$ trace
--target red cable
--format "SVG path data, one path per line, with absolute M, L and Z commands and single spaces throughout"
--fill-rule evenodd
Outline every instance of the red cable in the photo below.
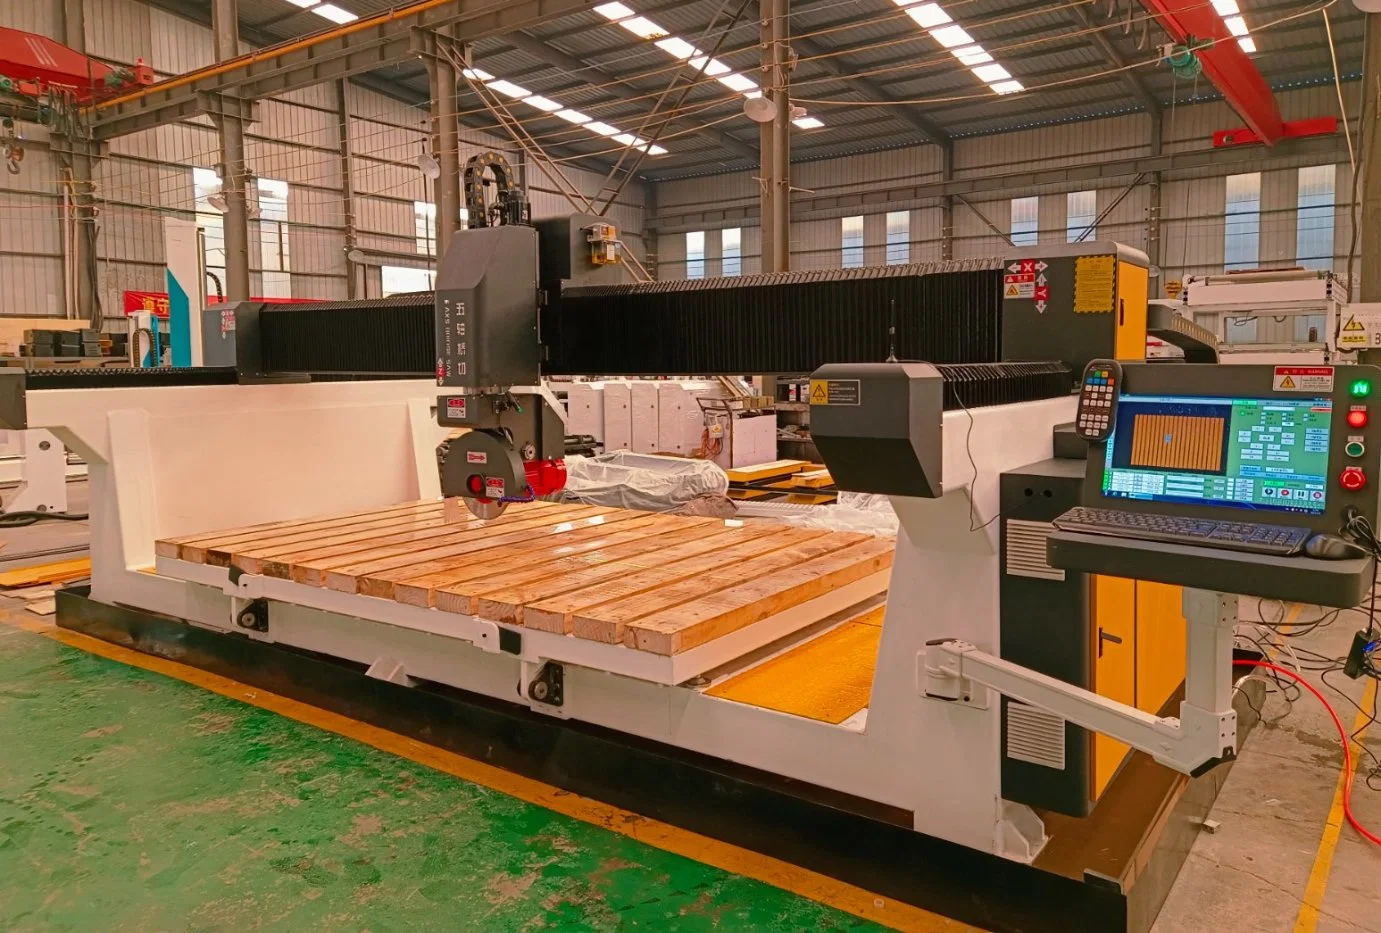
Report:
M 1343 801 L 1344 811 L 1347 820 L 1360 835 L 1375 844 L 1381 845 L 1381 839 L 1363 827 L 1353 814 L 1351 807 L 1351 798 L 1353 779 L 1353 766 L 1350 748 L 1350 738 L 1333 707 L 1320 691 L 1298 674 L 1288 669 L 1265 661 L 1249 660 L 1234 660 L 1232 664 L 1236 667 L 1247 667 L 1267 669 L 1290 678 L 1313 694 L 1324 706 L 1337 729 L 1343 747 L 1345 780 Z

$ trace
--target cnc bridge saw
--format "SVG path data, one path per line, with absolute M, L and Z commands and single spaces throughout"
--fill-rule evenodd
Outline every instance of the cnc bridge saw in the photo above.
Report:
M 1147 929 L 1179 867 L 1194 817 L 1205 812 L 1247 727 L 1230 668 L 1237 601 L 1196 580 L 1183 592 L 1172 559 L 1148 559 L 1143 577 L 1099 568 L 1085 552 L 1060 564 L 1054 518 L 1086 498 L 1099 460 L 1068 430 L 1084 365 L 1101 357 L 1125 360 L 1130 377 L 1212 393 L 1219 365 L 1146 366 L 1146 257 L 1116 243 L 1079 244 L 998 260 L 625 286 L 590 238 L 600 219 L 578 216 L 528 225 L 512 210 L 460 234 L 441 264 L 436 295 L 336 305 L 236 306 L 235 367 L 119 373 L 0 373 L 0 418 L 8 428 L 49 428 L 91 466 L 91 587 L 60 593 L 58 623 L 341 711 L 610 802 L 812 867 L 877 893 L 993 929 Z M 824 393 L 811 410 L 814 439 L 841 488 L 888 494 L 902 526 L 894 540 L 760 523 L 650 514 L 551 500 L 564 483 L 562 409 L 541 381 L 549 374 L 635 375 L 809 373 Z M 1367 560 L 1300 586 L 1310 601 L 1346 603 L 1371 565 Z M 1212 342 L 1182 320 L 1150 326 L 1211 360 Z M 1049 284 L 1010 295 L 1004 281 L 1029 270 Z M 1243 592 L 1282 595 L 1259 571 Z

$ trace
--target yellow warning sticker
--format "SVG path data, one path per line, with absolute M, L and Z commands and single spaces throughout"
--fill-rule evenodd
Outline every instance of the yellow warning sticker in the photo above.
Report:
M 1347 321 L 1342 328 L 1342 332 L 1363 332 L 1365 329 L 1363 325 L 1356 320 L 1355 316 L 1350 315 Z
M 1116 280 L 1116 257 L 1111 255 L 1077 256 L 1075 263 L 1075 281 L 1073 307 L 1073 313 L 1111 313 L 1114 308 Z
M 1278 388 L 1283 389 L 1294 389 L 1297 387 L 1293 377 L 1286 375 L 1279 382 Z
M 843 405 L 856 406 L 861 403 L 861 389 L 860 380 L 853 379 L 837 380 L 823 380 L 811 379 L 810 384 L 810 393 L 809 400 L 811 405 Z

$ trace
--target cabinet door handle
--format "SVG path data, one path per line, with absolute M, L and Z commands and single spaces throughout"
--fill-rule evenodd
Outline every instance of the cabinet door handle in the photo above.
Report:
M 1108 642 L 1119 645 L 1123 643 L 1122 637 L 1107 632 L 1101 627 L 1098 628 L 1098 658 L 1103 656 L 1105 643 Z

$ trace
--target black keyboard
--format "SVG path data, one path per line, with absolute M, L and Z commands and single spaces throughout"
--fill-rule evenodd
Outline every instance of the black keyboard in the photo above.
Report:
M 1312 532 L 1306 528 L 1243 522 L 1221 521 L 1111 509 L 1075 507 L 1052 522 L 1059 530 L 1229 549 L 1255 553 L 1285 556 L 1299 553 Z

